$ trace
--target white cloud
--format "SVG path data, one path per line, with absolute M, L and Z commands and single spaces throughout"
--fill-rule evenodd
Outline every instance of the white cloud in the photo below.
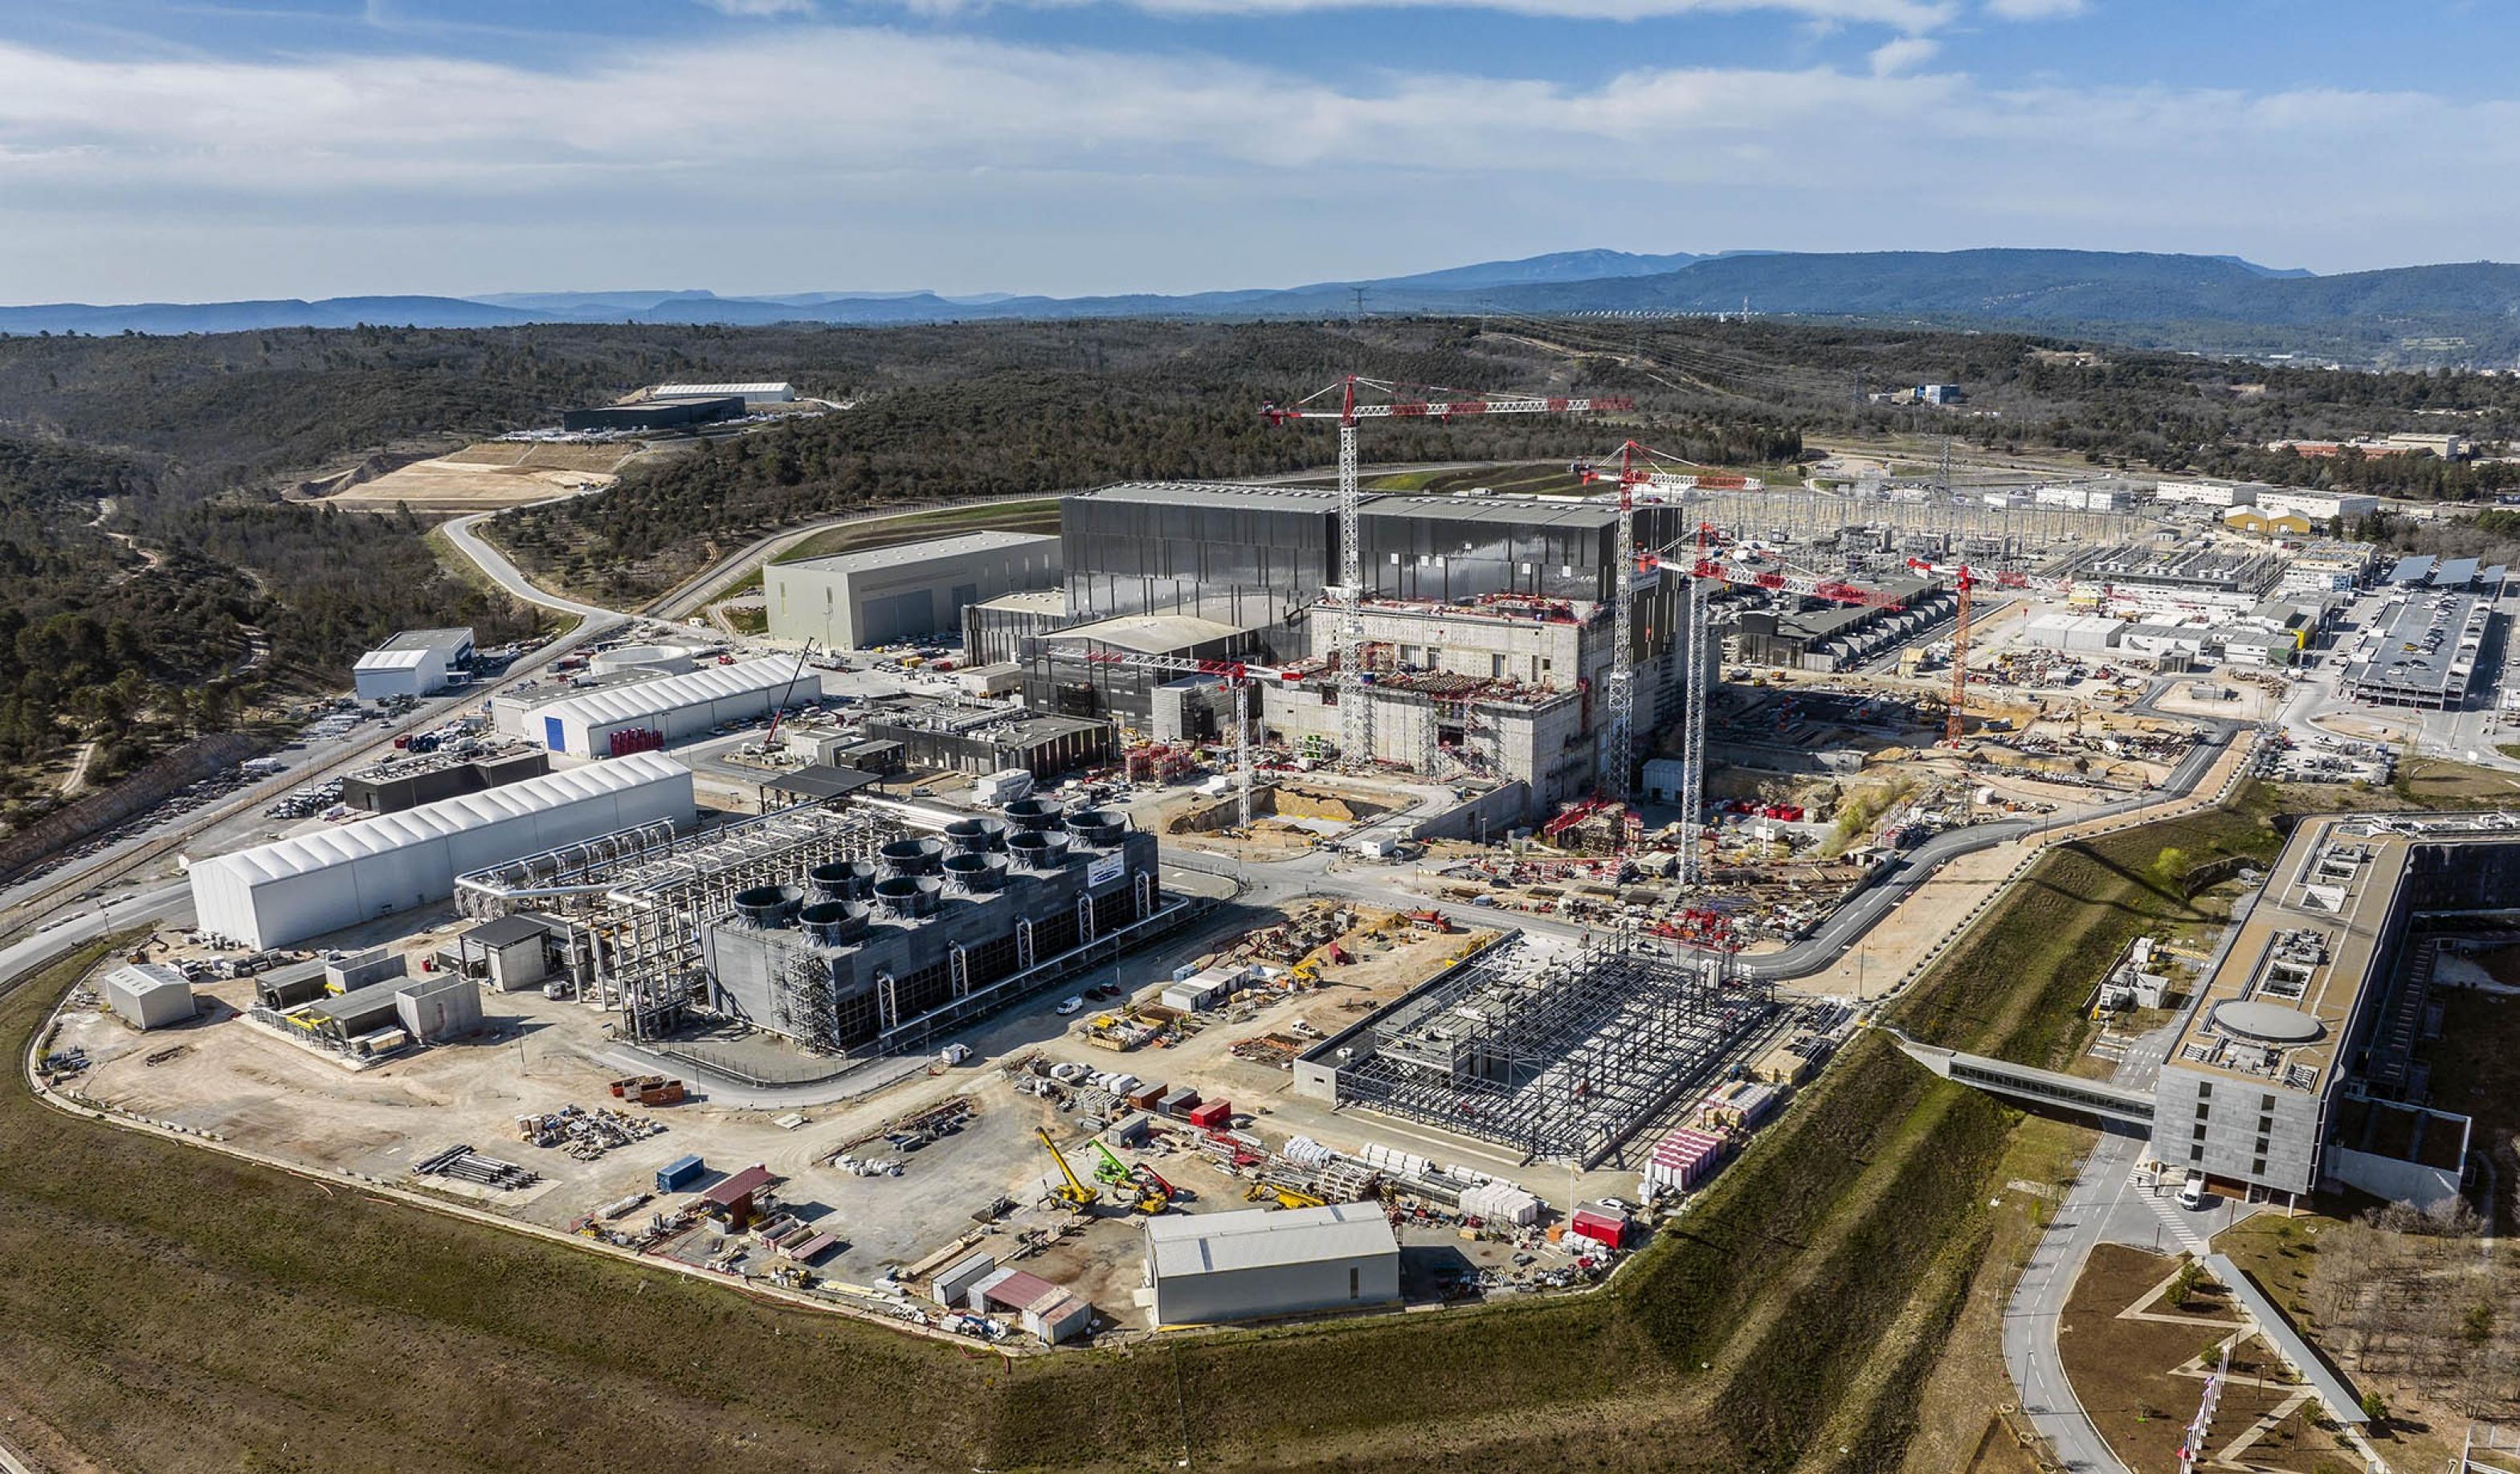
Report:
M 1984 0 L 1987 13 L 2000 19 L 2014 21 L 2039 21 L 2071 18 L 2083 14 L 2087 8 L 2087 0 Z
M 1868 58 L 1873 76 L 1886 77 L 1912 70 L 1931 60 L 1940 50 L 1939 42 L 1926 38 L 1910 36 L 1895 39 L 1872 50 Z
M 414 55 L 249 62 L 92 60 L 0 43 L 0 289 L 13 300 L 602 285 L 1054 290 L 1174 290 L 1312 280 L 1602 243 L 1656 249 L 1754 246 L 1820 249 L 2025 245 L 2232 251 L 2327 268 L 2495 254 L 2494 220 L 2469 206 L 2475 180 L 2520 177 L 2520 103 L 2331 90 L 2286 93 L 2138 87 L 2001 87 L 1931 66 L 1921 37 L 1885 46 L 1868 70 L 1641 67 L 1599 84 L 1398 71 L 1353 82 L 1217 60 L 1017 44 L 813 23 L 703 45 L 631 43 L 536 67 Z M 2314 220 L 2298 211 L 2299 179 L 2359 181 Z
M 747 18 L 764 18 L 811 15 L 816 11 L 814 0 L 697 0 L 700 5 L 730 16 Z

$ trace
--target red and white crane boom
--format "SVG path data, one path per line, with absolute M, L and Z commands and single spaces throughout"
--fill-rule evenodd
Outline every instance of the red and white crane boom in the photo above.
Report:
M 1351 374 L 1290 405 L 1265 404 L 1261 415 L 1273 426 L 1315 421 L 1337 422 L 1340 581 L 1328 591 L 1340 609 L 1337 637 L 1339 663 L 1340 758 L 1349 764 L 1370 765 L 1373 760 L 1372 717 L 1363 676 L 1363 573 L 1358 522 L 1361 500 L 1357 431 L 1360 421 L 1374 419 L 1431 419 L 1449 422 L 1455 418 L 1506 414 L 1565 414 L 1633 409 L 1632 400 L 1609 396 L 1573 397 L 1498 395 L 1394 382 Z

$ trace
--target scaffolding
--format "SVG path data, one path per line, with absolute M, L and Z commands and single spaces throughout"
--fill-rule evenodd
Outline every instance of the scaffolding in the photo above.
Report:
M 1679 959 L 1658 947 L 1624 938 L 1589 944 L 1576 956 L 1549 962 L 1521 943 L 1497 950 L 1406 997 L 1371 1024 L 1371 1045 L 1356 1049 L 1336 1070 L 1337 1101 L 1506 1145 L 1521 1152 L 1525 1161 L 1565 1159 L 1587 1169 L 1623 1155 L 1624 1144 L 1684 1094 L 1714 1083 L 1728 1058 L 1776 1011 L 1773 984 L 1737 973 L 1729 952 Z
M 873 860 L 880 845 L 909 831 L 900 818 L 860 805 L 837 808 L 804 804 L 678 838 L 669 824 L 649 825 L 458 876 L 455 893 L 463 916 L 485 919 L 528 909 L 562 922 L 567 927 L 570 972 L 600 1005 L 619 1011 L 625 1039 L 653 1040 L 678 1026 L 706 994 L 699 937 L 704 928 L 732 914 L 735 893 L 756 886 L 788 884 L 820 865 L 846 860 Z

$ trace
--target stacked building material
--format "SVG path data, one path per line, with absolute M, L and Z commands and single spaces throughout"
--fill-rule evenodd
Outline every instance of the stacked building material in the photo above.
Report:
M 1686 1193 L 1696 1189 L 1720 1166 L 1731 1146 L 1724 1135 L 1686 1126 L 1669 1134 L 1657 1143 L 1642 1175 L 1648 1188 Z

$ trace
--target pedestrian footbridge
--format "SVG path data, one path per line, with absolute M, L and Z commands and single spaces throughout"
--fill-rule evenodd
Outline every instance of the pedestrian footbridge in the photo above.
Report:
M 2093 1115 L 2149 1131 L 2154 1122 L 2155 1107 L 2152 1095 L 2101 1082 L 1911 1041 L 1891 1030 L 1905 1051 L 1941 1077 L 2012 1098 Z

